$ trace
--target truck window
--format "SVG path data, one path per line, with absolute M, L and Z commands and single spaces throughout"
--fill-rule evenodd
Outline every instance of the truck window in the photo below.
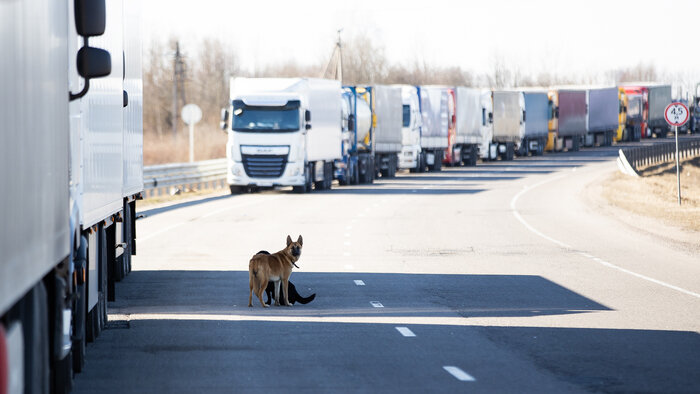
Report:
M 299 110 L 300 104 L 298 100 L 290 101 L 285 106 L 249 106 L 244 104 L 242 100 L 234 100 L 233 105 L 232 127 L 234 131 L 271 131 L 276 132 L 295 131 L 300 129 L 300 117 Z
M 403 127 L 410 127 L 410 114 L 411 116 L 410 110 L 410 106 L 408 105 L 403 105 Z

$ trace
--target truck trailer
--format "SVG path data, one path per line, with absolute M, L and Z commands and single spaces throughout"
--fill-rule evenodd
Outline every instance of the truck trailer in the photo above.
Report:
M 402 148 L 402 116 L 403 112 L 402 95 L 401 89 L 396 87 L 383 85 L 371 86 L 370 90 L 373 96 L 372 105 L 373 118 L 372 127 L 372 134 L 374 142 L 373 150 L 376 173 L 380 173 L 382 177 L 386 177 L 390 178 L 394 177 L 398 169 L 398 158 Z
M 335 176 L 341 185 L 361 183 L 372 183 L 375 177 L 380 174 L 384 177 L 394 177 L 399 166 L 399 156 L 402 146 L 402 103 L 401 88 L 386 86 L 365 86 L 361 87 L 345 86 L 342 93 L 342 117 L 343 121 L 342 146 L 342 158 L 335 162 Z
M 608 87 L 606 88 L 594 88 L 588 89 L 588 109 L 587 132 L 585 138 L 585 146 L 611 146 L 615 135 L 619 126 L 620 110 L 620 99 L 618 87 Z
M 142 196 L 142 167 L 141 76 L 139 2 L 134 0 L 113 0 L 85 2 L 55 2 L 44 0 L 0 3 L 0 20 L 6 33 L 0 40 L 0 48 L 6 59 L 0 63 L 0 84 L 4 90 L 0 114 L 4 129 L 14 131 L 0 133 L 0 182 L 9 193 L 0 194 L 0 246 L 3 256 L 0 266 L 0 349 L 0 376 L 8 377 L 1 392 L 70 392 L 74 373 L 81 372 L 85 362 L 86 342 L 93 342 L 107 323 L 107 302 L 115 298 L 116 282 L 130 271 L 130 256 L 135 253 L 135 200 Z
M 503 160 L 513 160 L 515 151 L 520 149 L 525 133 L 525 125 L 526 117 L 524 96 L 522 92 L 512 91 L 494 91 L 492 96 L 493 102 L 493 140 L 492 144 L 496 146 L 498 154 Z
M 543 155 L 548 136 L 550 115 L 551 111 L 549 97 L 547 91 L 523 91 L 525 103 L 525 115 L 526 113 L 525 132 L 518 153 L 519 156 L 526 156 L 530 153 L 534 155 Z
M 334 175 L 341 185 L 351 185 L 361 183 L 372 183 L 375 177 L 374 164 L 371 148 L 371 131 L 372 125 L 371 96 L 365 88 L 358 88 L 349 86 L 343 88 L 341 96 L 342 130 L 341 159 L 335 161 Z
M 448 147 L 445 153 L 445 164 L 458 165 L 463 164 L 472 166 L 476 165 L 480 150 L 480 147 L 484 142 L 486 138 L 483 127 L 486 120 L 486 110 L 482 102 L 482 93 L 480 89 L 476 89 L 463 87 L 456 87 L 451 89 L 455 109 L 452 123 L 454 127 L 450 129 L 453 130 L 448 141 Z M 486 143 L 490 142 L 490 135 L 489 139 Z
M 666 138 L 667 134 L 672 130 L 666 121 L 664 113 L 665 109 L 672 101 L 672 89 L 671 85 L 652 85 L 650 84 L 646 86 L 648 93 L 648 104 L 647 137 L 654 135 L 658 138 Z
M 292 186 L 294 191 L 298 193 L 330 189 L 332 185 L 334 162 L 341 159 L 341 86 L 339 81 L 334 80 L 307 78 L 232 78 L 230 85 L 230 106 L 222 111 L 222 128 L 228 132 L 227 152 L 228 166 L 227 179 L 232 195 L 244 191 L 281 186 Z
M 557 89 L 557 97 L 558 101 L 557 112 L 557 129 L 554 149 L 558 151 L 565 149 L 572 151 L 579 151 L 582 138 L 586 135 L 587 125 L 587 93 L 585 89 Z
M 440 171 L 441 169 L 445 150 L 448 146 L 448 131 L 450 126 L 449 105 L 449 93 L 447 89 L 442 87 L 418 87 L 418 92 L 420 103 L 420 112 L 422 117 L 421 136 L 420 140 L 421 152 L 420 151 L 421 158 L 417 161 L 423 166 L 419 171 L 421 173 L 426 166 L 429 171 Z

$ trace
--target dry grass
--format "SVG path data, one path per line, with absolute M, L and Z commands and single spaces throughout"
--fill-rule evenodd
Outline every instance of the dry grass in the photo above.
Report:
M 184 126 L 179 129 L 179 133 L 175 138 L 170 134 L 159 136 L 155 133 L 144 133 L 144 165 L 164 164 L 168 163 L 187 162 L 189 159 L 189 130 Z M 204 125 L 195 126 L 194 135 L 194 160 L 197 161 L 221 158 L 225 158 L 225 150 L 227 138 L 226 134 L 218 128 Z
M 700 232 L 700 157 L 681 162 L 681 186 L 682 206 L 677 205 L 677 182 L 675 164 L 671 163 L 651 166 L 640 171 L 641 178 L 631 177 L 617 172 L 603 184 L 603 196 L 612 205 L 638 215 L 660 220 L 669 226 L 678 227 L 688 231 Z

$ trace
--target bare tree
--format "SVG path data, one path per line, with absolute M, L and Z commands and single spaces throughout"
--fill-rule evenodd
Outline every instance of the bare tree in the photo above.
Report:
M 352 85 L 363 84 L 372 84 L 380 82 L 385 78 L 387 70 L 387 61 L 382 47 L 373 43 L 369 36 L 362 34 L 352 38 L 344 43 L 342 51 L 343 77 L 343 83 Z

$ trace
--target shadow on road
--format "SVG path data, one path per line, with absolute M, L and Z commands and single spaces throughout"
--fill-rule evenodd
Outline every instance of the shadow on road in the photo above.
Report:
M 253 308 L 247 308 L 249 275 L 248 271 L 135 271 L 117 286 L 117 302 L 113 305 L 137 313 L 204 313 L 261 316 L 271 315 L 344 317 L 351 316 L 450 317 L 520 317 L 568 314 L 609 310 L 608 308 L 539 276 L 525 275 L 451 275 L 429 274 L 327 273 L 294 272 L 291 279 L 303 297 L 316 292 L 317 298 L 309 305 L 298 305 L 291 308 L 275 308 L 263 310 L 254 296 Z M 381 301 L 384 308 L 374 308 L 369 301 Z M 362 280 L 366 286 L 357 286 L 354 280 Z
M 247 308 L 247 271 L 135 271 L 117 286 L 129 296 L 122 296 L 115 306 L 132 317 L 129 323 L 107 331 L 88 350 L 89 364 L 76 381 L 75 393 L 91 392 L 98 386 L 105 392 L 217 392 L 245 391 L 258 392 L 274 387 L 277 392 L 339 392 L 360 391 L 405 392 L 464 391 L 463 383 L 446 376 L 440 365 L 459 365 L 476 377 L 479 387 L 488 392 L 590 391 L 595 392 L 696 392 L 700 378 L 700 335 L 694 332 L 617 329 L 481 326 L 454 324 L 440 318 L 452 316 L 532 316 L 603 311 L 610 309 L 541 277 L 524 275 L 452 275 L 294 272 L 292 279 L 301 293 L 317 292 L 317 299 L 306 305 L 266 308 Z M 394 328 L 399 318 L 426 318 L 400 322 L 417 336 L 408 342 Z M 368 304 L 373 300 L 382 301 L 384 308 L 374 308 Z M 366 320 L 342 321 L 350 317 L 362 317 Z M 357 286 L 354 280 L 364 280 L 364 286 Z

